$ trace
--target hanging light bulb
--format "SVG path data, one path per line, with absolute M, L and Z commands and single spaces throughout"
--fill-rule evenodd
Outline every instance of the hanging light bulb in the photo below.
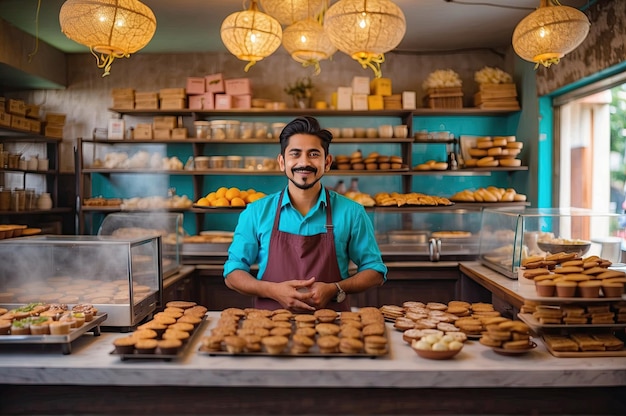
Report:
M 282 25 L 291 25 L 296 22 L 311 17 L 318 15 L 321 12 L 326 0 L 260 0 L 260 4 L 265 12 L 278 20 Z
M 283 33 L 283 46 L 290 54 L 294 60 L 301 63 L 305 66 L 313 65 L 315 68 L 315 75 L 319 74 L 321 69 L 318 61 L 329 59 L 337 50 L 324 30 L 324 27 L 315 19 L 309 18 L 297 22 L 287 27 Z
M 252 65 L 270 55 L 280 46 L 282 37 L 282 30 L 279 22 L 272 17 L 259 11 L 256 0 L 251 0 L 250 8 L 248 10 L 234 13 L 226 17 L 222 23 L 220 31 L 221 39 L 228 50 L 239 59 L 250 62 L 245 67 L 246 73 Z
M 384 61 L 384 53 L 394 49 L 401 42 L 406 30 L 406 23 L 404 14 L 401 9 L 390 0 L 339 0 L 326 11 L 324 19 L 324 26 L 332 43 L 341 51 L 347 54 L 361 64 L 363 68 L 371 68 L 374 72 L 376 77 L 382 77 L 380 66 Z
M 112 63 L 117 58 L 127 57 L 146 46 L 152 38 L 156 29 L 156 19 L 152 11 L 149 7 L 137 0 L 67 0 L 60 9 L 59 18 L 61 30 L 69 39 L 89 47 L 92 54 L 96 57 L 99 68 L 104 68 L 104 76 L 109 75 Z
M 557 5 L 549 5 L 547 0 L 541 0 L 539 8 L 524 18 L 515 28 L 512 39 L 513 50 L 523 59 L 535 63 L 537 68 L 540 64 L 548 68 L 552 64 L 558 63 L 561 58 L 579 46 L 585 39 L 589 31 L 590 24 L 585 14 L 574 8 L 560 5 L 557 0 L 552 0 Z

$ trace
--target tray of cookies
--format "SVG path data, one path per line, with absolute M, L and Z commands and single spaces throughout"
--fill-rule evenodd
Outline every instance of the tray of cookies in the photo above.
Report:
M 624 341 L 614 334 L 610 332 L 600 331 L 576 331 L 566 334 L 543 334 L 543 340 L 546 348 L 553 356 L 563 358 L 598 357 L 626 357 L 626 349 L 624 349 Z
M 554 305 L 535 305 L 532 309 L 525 306 L 524 310 L 518 314 L 519 319 L 528 324 L 531 328 L 537 332 L 543 329 L 547 329 L 562 328 L 566 329 L 577 328 L 626 328 L 626 302 L 621 301 L 612 303 L 578 303 Z
M 373 358 L 389 354 L 388 341 L 384 319 L 378 308 L 367 307 L 355 312 L 338 312 L 328 309 L 320 309 L 311 314 L 295 314 L 283 308 L 273 311 L 250 308 L 243 309 L 229 308 L 222 311 L 218 320 L 207 336 L 202 337 L 199 354 L 212 356 L 223 355 L 246 356 L 304 357 L 368 357 Z
M 162 359 L 168 361 L 185 356 L 201 332 L 203 326 L 207 320 L 207 308 L 190 301 L 170 301 L 162 311 L 155 314 L 152 319 L 140 325 L 131 333 L 113 340 L 114 350 L 109 354 L 119 356 L 123 362 L 130 359 Z
M 512 356 L 525 354 L 538 346 L 531 340 L 530 331 L 530 327 L 522 321 L 516 321 L 501 317 L 494 317 L 486 321 L 486 330 L 479 340 L 481 344 L 491 348 L 495 352 L 502 355 L 507 355 Z
M 100 326 L 107 318 L 107 314 L 97 311 L 92 305 L 78 304 L 71 307 L 65 304 L 48 304 L 39 302 L 22 305 L 7 305 L 10 309 L 0 306 L 0 344 L 60 344 L 63 354 L 71 354 L 71 342 L 88 332 L 92 332 L 94 336 L 100 336 Z

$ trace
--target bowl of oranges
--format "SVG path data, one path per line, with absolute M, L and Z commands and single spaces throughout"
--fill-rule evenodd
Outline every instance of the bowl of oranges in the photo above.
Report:
M 245 208 L 246 205 L 267 196 L 265 193 L 257 191 L 252 188 L 245 190 L 240 189 L 236 187 L 221 187 L 216 190 L 211 192 L 206 195 L 198 199 L 193 205 L 196 208 Z

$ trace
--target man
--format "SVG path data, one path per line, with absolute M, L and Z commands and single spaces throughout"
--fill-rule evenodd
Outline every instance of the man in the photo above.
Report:
M 350 309 L 346 294 L 361 292 L 371 287 L 383 284 L 387 271 L 375 238 L 372 224 L 361 205 L 323 187 L 320 181 L 326 171 L 330 170 L 332 159 L 328 149 L 333 135 L 327 130 L 321 129 L 317 120 L 312 117 L 299 117 L 285 126 L 280 135 L 281 150 L 278 159 L 279 166 L 289 180 L 286 188 L 249 205 L 241 214 L 224 268 L 225 283 L 230 288 L 244 294 L 255 296 L 255 307 L 267 309 L 285 308 L 298 312 L 329 308 L 341 311 Z M 350 259 L 357 265 L 357 272 L 352 276 L 347 275 Z M 257 279 L 250 274 L 250 266 L 256 262 L 259 266 Z

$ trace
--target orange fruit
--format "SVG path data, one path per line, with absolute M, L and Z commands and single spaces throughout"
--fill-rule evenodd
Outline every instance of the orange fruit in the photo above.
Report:
M 224 197 L 226 193 L 228 190 L 228 188 L 224 187 L 220 187 L 216 192 L 216 196 L 219 198 Z
M 246 202 L 242 199 L 239 197 L 234 197 L 230 202 L 231 206 L 236 207 L 242 207 L 246 206 Z
M 241 191 L 240 192 L 239 198 L 243 199 L 241 200 L 245 200 L 245 199 L 248 195 L 248 191 L 243 190 Z
M 248 194 L 252 194 L 256 193 L 256 190 L 252 188 L 250 188 L 247 190 Z
M 248 202 L 251 203 L 256 201 L 266 196 L 264 193 L 261 192 L 257 192 L 251 195 L 248 195 Z
M 224 196 L 224 197 L 230 201 L 237 197 L 240 197 L 240 191 L 239 189 L 235 187 L 231 187 L 231 188 L 227 190 Z
M 210 202 L 207 198 L 201 197 L 196 203 L 197 205 L 204 206 L 210 206 L 211 203 Z
M 206 199 L 210 201 L 217 199 L 217 197 L 216 192 L 211 192 L 205 196 Z
M 215 201 L 215 205 L 212 206 L 222 207 L 226 207 L 230 206 L 230 202 L 224 197 L 220 197 Z

